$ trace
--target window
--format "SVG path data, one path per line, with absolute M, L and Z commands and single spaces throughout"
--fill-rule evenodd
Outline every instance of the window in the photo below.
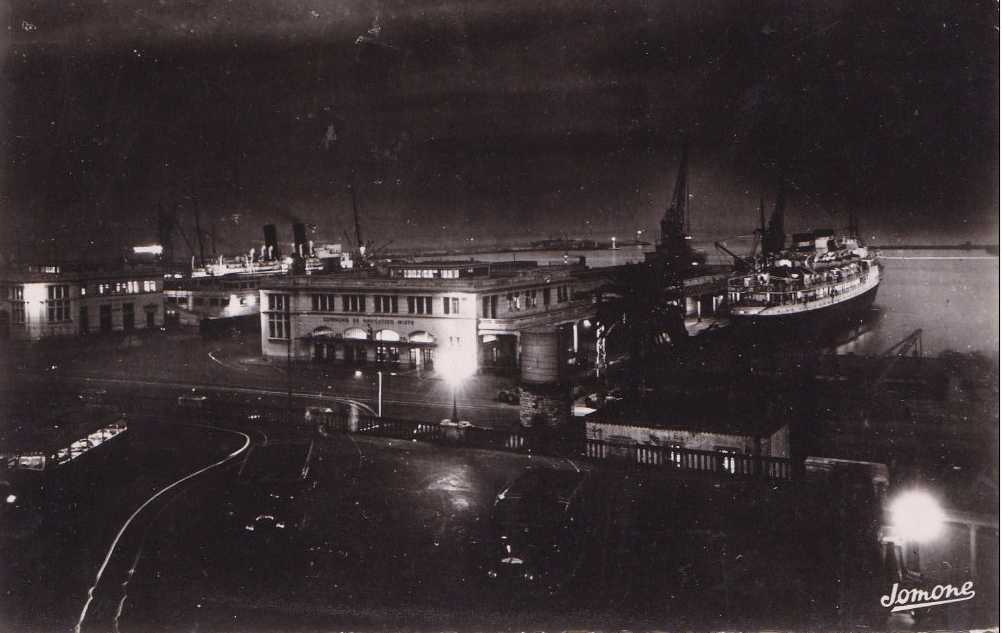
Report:
M 289 322 L 284 312 L 268 313 L 269 338 L 276 339 L 289 339 Z
M 492 295 L 490 296 L 486 296 L 482 298 L 482 314 L 483 318 L 497 318 L 497 313 L 498 295 Z
M 288 295 L 278 294 L 268 294 L 268 307 L 269 311 L 285 311 L 288 304 Z
M 14 325 L 23 325 L 25 322 L 25 303 L 22 301 L 14 301 L 12 304 L 12 317 Z
M 398 297 L 394 296 L 378 295 L 374 297 L 374 311 L 378 313 L 394 313 L 398 312 Z
M 335 312 L 335 295 L 329 294 L 314 294 L 312 297 L 312 310 L 318 312 Z
M 565 302 L 569 300 L 569 288 L 566 286 L 557 286 L 557 302 Z
M 344 312 L 365 312 L 366 308 L 366 299 L 365 295 L 342 295 L 342 308 Z
M 69 297 L 68 286 L 64 285 L 48 286 L 47 318 L 49 322 L 60 322 L 70 320 L 69 307 Z
M 519 311 L 522 309 L 522 305 L 520 295 L 516 294 L 508 294 L 507 297 L 508 311 L 512 312 L 515 311 Z
M 542 292 L 543 304 L 545 306 L 549 306 L 551 302 L 551 288 L 544 288 Z
M 407 298 L 408 306 L 408 314 L 432 314 L 432 297 L 428 296 L 410 296 Z
M 87 294 L 87 286 L 85 285 L 81 285 L 80 289 L 80 293 L 81 297 L 86 296 Z
M 459 269 L 449 269 L 447 270 L 441 270 L 441 277 L 447 279 L 455 279 L 459 278 Z
M 287 312 L 291 305 L 289 295 L 279 294 L 268 294 L 268 307 L 270 312 L 268 315 L 268 330 L 269 338 L 276 339 L 289 339 L 290 324 Z
M 97 285 L 98 293 L 100 295 L 110 294 L 111 287 L 109 283 L 101 283 Z
M 450 314 L 459 314 L 459 299 L 455 297 L 443 297 L 442 301 L 443 307 L 443 313 L 447 315 Z
M 148 293 L 157 291 L 157 284 L 156 280 L 144 280 L 143 285 L 143 291 Z
M 534 290 L 524 292 L 524 304 L 526 308 L 532 308 L 536 307 L 537 303 L 537 292 L 538 291 Z

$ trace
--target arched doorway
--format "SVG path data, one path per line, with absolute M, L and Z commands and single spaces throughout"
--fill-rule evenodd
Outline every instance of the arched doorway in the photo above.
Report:
M 426 331 L 415 331 L 408 335 L 407 340 L 410 345 L 409 354 L 409 362 L 412 367 L 419 367 L 427 369 L 433 368 L 434 364 L 434 355 L 436 343 L 435 337 Z
M 396 331 L 389 329 L 383 329 L 375 332 L 374 337 L 376 343 L 376 360 L 380 363 L 384 363 L 399 364 L 401 359 L 400 346 L 401 337 Z
M 366 330 L 357 327 L 353 327 L 345 330 L 343 334 L 345 351 L 345 362 L 354 363 L 364 364 L 368 359 L 368 334 Z
M 314 353 L 314 361 L 328 363 L 334 361 L 336 356 L 334 340 L 334 333 L 329 327 L 321 326 L 316 328 L 311 332 L 310 337 L 313 343 Z

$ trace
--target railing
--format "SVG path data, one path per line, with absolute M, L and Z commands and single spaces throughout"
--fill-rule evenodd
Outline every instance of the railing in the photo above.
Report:
M 614 441 L 587 439 L 582 444 L 580 435 L 555 437 L 552 429 L 532 430 L 528 429 L 502 430 L 471 426 L 458 426 L 389 418 L 359 417 L 352 424 L 345 416 L 329 416 L 324 426 L 324 432 L 349 432 L 356 429 L 358 433 L 401 439 L 431 441 L 467 447 L 571 456 L 607 461 L 613 464 L 719 474 L 732 477 L 790 480 L 792 475 L 791 460 L 784 458 L 758 456 L 716 451 L 706 451 L 670 446 L 618 443 Z
M 712 472 L 739 477 L 753 477 L 780 480 L 790 480 L 792 475 L 791 460 L 783 458 L 748 455 L 719 451 L 706 451 L 670 446 L 619 443 L 602 440 L 588 439 L 585 444 L 585 456 L 594 459 L 613 460 L 624 464 L 675 469 L 682 471 Z
M 836 283 L 824 282 L 817 285 L 790 290 L 778 291 L 755 286 L 747 287 L 731 286 L 728 291 L 738 296 L 739 302 L 756 305 L 792 305 L 817 302 L 834 302 L 838 300 L 839 296 L 853 291 L 863 286 L 868 279 L 867 275 L 850 275 L 844 277 Z

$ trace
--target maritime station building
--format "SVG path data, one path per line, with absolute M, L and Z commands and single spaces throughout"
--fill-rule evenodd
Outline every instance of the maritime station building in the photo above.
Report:
M 164 324 L 163 277 L 158 268 L 152 266 L 123 264 L 115 267 L 53 266 L 29 266 L 0 269 L 0 339 L 33 341 L 56 336 L 76 336 L 92 334 L 157 329 Z
M 262 353 L 266 357 L 358 365 L 376 363 L 403 368 L 442 369 L 466 373 L 485 368 L 512 370 L 519 368 L 523 334 L 530 332 L 546 332 L 557 337 L 557 358 L 548 359 L 562 366 L 593 362 L 595 349 L 594 323 L 595 293 L 603 278 L 600 273 L 586 267 L 583 260 L 573 264 L 539 265 L 535 262 L 434 261 L 393 263 L 366 270 L 322 275 L 296 275 L 270 281 L 260 291 Z

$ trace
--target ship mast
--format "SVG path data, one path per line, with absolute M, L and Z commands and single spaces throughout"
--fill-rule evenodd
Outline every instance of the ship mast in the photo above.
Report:
M 762 245 L 763 256 L 768 256 L 782 251 L 785 245 L 785 232 L 784 223 L 785 201 L 785 189 L 783 179 L 780 178 L 778 191 L 774 209 L 769 221 L 768 227 L 764 229 Z

